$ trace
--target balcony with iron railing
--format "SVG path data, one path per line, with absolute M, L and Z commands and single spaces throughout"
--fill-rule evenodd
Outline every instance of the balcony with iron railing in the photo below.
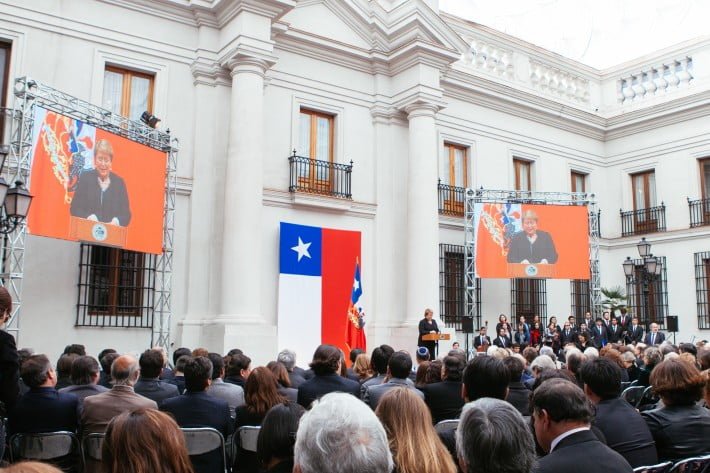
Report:
M 710 225 L 710 198 L 691 200 L 688 197 L 688 202 L 690 218 L 690 228 Z
M 465 195 L 466 189 L 462 187 L 451 186 L 446 184 L 442 184 L 440 179 L 439 181 L 438 186 L 438 205 L 439 213 L 443 215 L 463 217 L 465 212 Z
M 353 162 L 349 164 L 343 164 L 311 159 L 307 157 L 297 156 L 295 149 L 289 159 L 289 193 L 306 193 L 329 196 L 341 199 L 352 199 L 351 181 Z
M 631 211 L 626 211 L 620 210 L 621 223 L 622 227 L 622 237 L 666 231 L 665 206 L 662 201 L 661 205 L 644 209 L 639 209 Z

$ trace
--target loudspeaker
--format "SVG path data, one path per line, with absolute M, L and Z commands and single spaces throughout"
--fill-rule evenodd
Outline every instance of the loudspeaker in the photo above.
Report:
M 462 332 L 465 333 L 474 333 L 473 324 L 473 318 L 471 317 L 464 316 L 462 319 Z
M 671 332 L 678 332 L 678 316 L 667 316 L 666 325 L 668 331 Z

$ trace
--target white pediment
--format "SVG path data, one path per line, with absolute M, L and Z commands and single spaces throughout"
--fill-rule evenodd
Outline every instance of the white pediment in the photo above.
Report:
M 371 44 L 349 24 L 338 16 L 325 4 L 321 2 L 305 2 L 298 4 L 296 8 L 283 17 L 283 21 L 289 24 L 289 28 L 306 32 L 332 40 L 367 50 L 371 49 Z

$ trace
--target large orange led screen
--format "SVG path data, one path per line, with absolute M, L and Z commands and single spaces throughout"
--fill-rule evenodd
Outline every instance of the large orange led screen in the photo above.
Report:
M 590 274 L 589 265 L 588 215 L 586 206 L 536 205 L 505 203 L 479 203 L 475 205 L 474 224 L 476 238 L 475 259 L 476 276 L 482 278 L 544 278 L 567 279 L 589 279 Z
M 142 252 L 158 254 L 162 252 L 164 195 L 166 170 L 166 153 L 127 139 L 77 120 L 36 106 L 34 117 L 30 189 L 34 197 L 28 220 L 30 234 L 116 247 Z

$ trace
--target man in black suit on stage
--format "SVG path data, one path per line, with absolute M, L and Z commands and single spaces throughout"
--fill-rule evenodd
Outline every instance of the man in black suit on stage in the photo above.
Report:
M 420 388 L 425 396 L 425 401 L 431 412 L 434 424 L 442 420 L 453 419 L 459 418 L 464 401 L 461 395 L 462 389 L 462 378 L 464 367 L 464 361 L 461 357 L 453 356 L 446 356 L 443 361 L 443 381 L 426 385 Z
M 501 328 L 497 337 L 493 340 L 493 344 L 498 347 L 502 348 L 506 348 L 510 346 L 512 342 L 507 333 L 505 328 Z
M 646 334 L 644 339 L 644 343 L 649 346 L 659 345 L 665 341 L 665 334 L 659 331 L 659 325 L 656 323 L 652 323 L 650 326 L 650 332 Z
M 595 325 L 591 331 L 593 342 L 597 349 L 601 349 L 608 342 L 608 338 L 607 329 L 603 322 L 602 318 L 597 318 Z
M 628 326 L 626 334 L 626 344 L 638 343 L 643 340 L 643 335 L 644 331 L 643 327 L 639 325 L 637 317 L 633 317 L 630 325 Z
M 592 413 L 590 403 L 580 388 L 570 381 L 561 379 L 550 379 L 538 387 L 533 393 L 530 403 L 534 425 L 535 435 L 539 444 L 548 455 L 540 459 L 536 473 L 557 473 L 561 472 L 590 473 L 606 472 L 623 473 L 632 473 L 633 469 L 625 458 L 599 441 L 590 428 Z
M 569 321 L 564 323 L 564 326 L 560 334 L 560 342 L 563 347 L 569 343 L 575 343 L 577 339 L 577 335 L 576 330 L 573 329 Z
M 487 328 L 486 326 L 482 326 L 479 331 L 479 335 L 475 337 L 474 342 L 474 348 L 477 349 L 485 343 L 487 343 L 490 347 L 491 343 L 490 337 L 487 336 Z
M 609 326 L 607 330 L 608 338 L 609 343 L 619 343 L 623 338 L 623 328 L 618 322 L 617 318 L 612 318 Z

